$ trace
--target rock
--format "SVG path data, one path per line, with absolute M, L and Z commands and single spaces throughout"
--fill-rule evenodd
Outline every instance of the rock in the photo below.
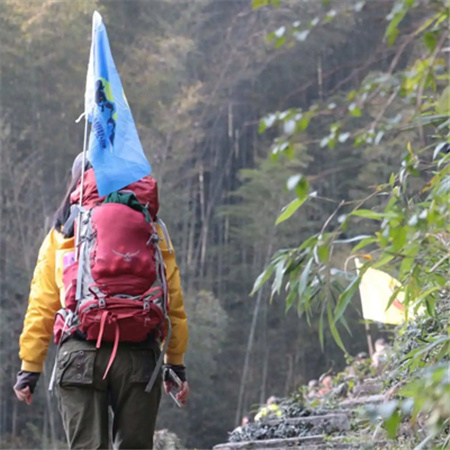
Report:
M 163 429 L 155 432 L 154 437 L 154 450 L 178 450 L 186 448 L 182 445 L 180 440 L 176 434 L 167 430 L 168 429 Z

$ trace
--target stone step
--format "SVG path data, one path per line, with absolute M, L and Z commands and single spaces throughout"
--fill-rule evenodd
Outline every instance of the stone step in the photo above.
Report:
M 366 379 L 363 383 L 355 385 L 352 390 L 352 396 L 355 397 L 365 396 L 378 394 L 382 391 L 383 387 L 383 382 L 378 379 Z
M 317 429 L 320 433 L 329 434 L 336 432 L 350 430 L 350 422 L 347 414 L 334 412 L 332 413 L 315 416 L 310 416 L 294 418 L 288 418 L 281 420 L 270 420 L 263 422 L 272 426 L 277 426 L 282 423 L 285 423 L 293 425 L 307 425 L 311 433 L 314 434 Z
M 294 450 L 312 450 L 341 449 L 377 450 L 386 449 L 387 441 L 363 442 L 354 440 L 350 441 L 347 436 L 341 436 L 333 438 L 323 435 L 281 439 L 274 439 L 233 443 L 220 444 L 215 446 L 212 450 L 244 450 L 249 449 L 262 450 L 280 448 L 288 448 Z
M 300 448 L 301 445 L 312 444 L 320 444 L 324 442 L 323 435 L 316 435 L 314 436 L 303 436 L 294 438 L 278 439 L 272 439 L 256 441 L 238 442 L 220 444 L 213 447 L 214 450 L 227 450 L 250 449 L 256 449 L 260 450 L 265 449 L 280 448 L 284 448 L 288 447 L 293 449 Z
M 363 396 L 356 398 L 351 398 L 344 400 L 339 403 L 339 407 L 345 409 L 356 409 L 362 406 L 374 404 L 378 404 L 383 403 L 384 399 L 384 394 L 378 394 L 374 395 Z

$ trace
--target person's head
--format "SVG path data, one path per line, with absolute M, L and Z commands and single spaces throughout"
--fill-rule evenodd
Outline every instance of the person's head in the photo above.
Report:
M 313 379 L 308 382 L 308 387 L 309 389 L 313 389 L 317 387 L 318 387 L 319 383 L 318 380 L 314 379 Z
M 76 157 L 73 162 L 71 170 L 71 177 L 65 194 L 54 216 L 53 228 L 60 231 L 66 222 L 69 217 L 70 213 L 70 196 L 75 190 L 80 179 L 82 171 L 83 159 L 83 153 L 79 153 Z M 85 170 L 91 167 L 89 161 L 85 160 Z
M 244 416 L 242 419 L 241 425 L 244 426 L 248 424 L 249 422 L 249 418 L 248 416 Z
M 375 349 L 377 352 L 381 351 L 387 347 L 388 345 L 387 341 L 384 338 L 380 338 L 376 340 L 374 345 Z
M 277 402 L 277 398 L 273 395 L 269 397 L 266 402 L 267 405 L 276 404 Z
M 332 387 L 333 377 L 331 374 L 323 374 L 319 379 L 319 383 L 323 386 L 327 388 L 331 388 Z
M 359 362 L 368 359 L 368 354 L 365 352 L 361 352 L 357 354 L 355 359 Z

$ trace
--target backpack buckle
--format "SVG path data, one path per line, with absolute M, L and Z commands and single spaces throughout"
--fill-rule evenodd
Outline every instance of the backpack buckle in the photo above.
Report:
M 147 246 L 151 243 L 154 244 L 158 244 L 158 243 L 160 240 L 160 238 L 158 234 L 156 233 L 152 233 L 150 237 L 146 244 Z
M 143 307 L 144 311 L 149 311 L 150 309 L 150 302 L 147 298 L 143 303 Z
M 106 306 L 106 302 L 104 297 L 100 298 L 99 299 L 99 307 L 101 308 L 105 308 Z

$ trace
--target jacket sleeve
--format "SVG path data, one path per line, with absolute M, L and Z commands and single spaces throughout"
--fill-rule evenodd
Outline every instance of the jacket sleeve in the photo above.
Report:
M 20 350 L 19 355 L 22 361 L 22 370 L 33 372 L 42 372 L 46 355 L 52 334 L 55 314 L 60 307 L 59 290 L 55 278 L 55 263 L 56 231 L 52 230 L 47 236 L 41 246 L 31 285 L 28 306 L 24 321 L 23 331 L 20 337 Z
M 169 304 L 169 316 L 172 326 L 172 332 L 165 358 L 165 362 L 169 364 L 184 364 L 184 354 L 186 350 L 188 341 L 188 332 L 187 319 L 185 311 L 179 271 L 176 261 L 175 253 L 169 236 L 166 230 L 157 224 L 157 230 L 161 239 L 160 246 L 166 267 L 167 280 L 168 284 Z

